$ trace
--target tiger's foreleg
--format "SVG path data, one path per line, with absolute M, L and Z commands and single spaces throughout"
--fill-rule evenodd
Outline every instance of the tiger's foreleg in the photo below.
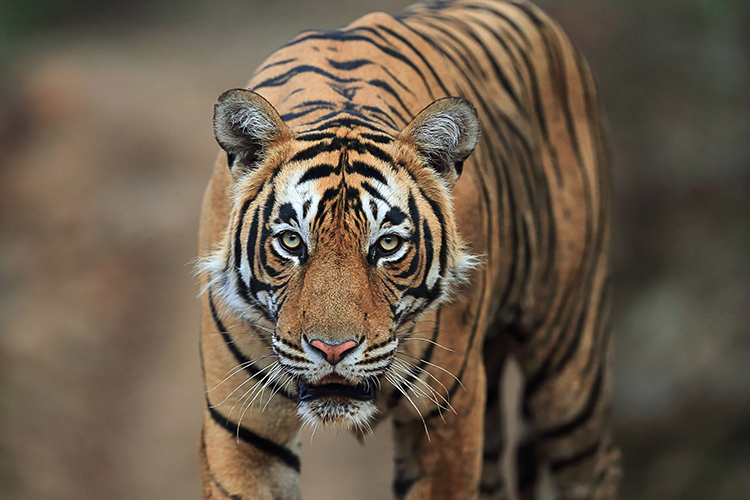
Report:
M 214 415 L 207 415 L 201 432 L 200 443 L 200 458 L 203 489 L 203 500 L 285 499 L 296 500 L 300 499 L 299 484 L 299 462 L 298 455 L 290 451 L 300 447 L 296 437 L 289 443 L 279 444 L 249 430 L 247 421 L 243 418 L 243 425 L 239 432 L 231 432 L 232 423 L 217 421 Z
M 490 332 L 484 344 L 483 353 L 487 384 L 484 426 L 484 441 L 482 474 L 479 491 L 479 499 L 484 500 L 507 500 L 508 490 L 503 474 L 502 460 L 506 444 L 506 437 L 503 433 L 503 405 L 502 382 L 501 378 L 507 355 L 508 349 L 498 332 Z
M 462 381 L 466 390 L 460 388 L 451 399 L 451 404 L 457 413 L 443 411 L 445 422 L 436 414 L 426 415 L 425 424 L 419 417 L 407 420 L 400 419 L 397 414 L 394 420 L 394 432 L 396 451 L 396 472 L 394 491 L 397 499 L 412 500 L 444 500 L 474 499 L 478 497 L 481 474 L 483 443 L 483 430 L 485 391 L 485 375 L 480 355 L 470 361 Z
M 271 351 L 260 341 L 247 342 L 246 336 L 226 327 L 230 320 L 220 316 L 220 312 L 211 301 L 210 293 L 205 295 L 204 303 L 208 312 L 203 316 L 201 347 L 201 358 L 206 390 L 206 406 L 200 438 L 200 454 L 203 500 L 299 499 L 300 446 L 298 434 L 300 426 L 296 398 L 287 393 L 287 385 L 277 378 L 278 364 L 270 360 Z M 249 326 L 233 321 L 239 332 L 251 331 Z
M 610 372 L 609 337 L 606 284 L 603 279 L 592 287 L 592 292 L 567 322 L 569 326 L 553 335 L 554 345 L 541 349 L 545 354 L 544 362 L 527 362 L 535 356 L 531 352 L 521 353 L 521 364 L 526 380 L 524 399 L 524 412 L 530 424 L 530 440 L 519 455 L 519 461 L 525 457 L 549 464 L 553 482 L 563 500 L 611 500 L 615 498 L 619 474 L 619 451 L 613 446 L 610 421 Z M 525 349 L 539 350 L 532 342 Z M 528 490 L 533 492 L 533 485 L 527 484 Z M 531 498 L 523 493 L 522 498 Z

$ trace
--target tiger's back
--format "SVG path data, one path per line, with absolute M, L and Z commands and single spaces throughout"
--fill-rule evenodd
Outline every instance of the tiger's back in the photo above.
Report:
M 364 428 L 390 413 L 394 418 L 397 451 L 395 489 L 398 498 L 502 498 L 499 372 L 511 352 L 519 359 L 526 380 L 523 408 L 531 430 L 520 458 L 521 477 L 532 478 L 540 463 L 549 463 L 562 498 L 614 498 L 619 460 L 609 432 L 608 306 L 609 174 L 601 114 L 590 70 L 557 25 L 527 2 L 455 1 L 416 7 L 395 18 L 377 12 L 337 31 L 302 33 L 270 57 L 254 75 L 248 87 L 268 101 L 258 104 L 253 96 L 234 94 L 217 105 L 217 138 L 223 149 L 205 197 L 201 225 L 201 253 L 205 256 L 202 355 L 209 404 L 202 439 L 204 498 L 253 497 L 296 498 L 299 466 L 297 432 L 301 418 L 312 423 L 333 421 Z M 482 137 L 472 130 L 472 120 L 462 102 L 439 99 L 458 96 L 474 104 Z M 533 494 L 533 480 L 518 484 L 525 495 Z M 384 238 L 396 241 L 396 253 L 385 250 Z M 260 341 L 241 343 L 251 331 Z

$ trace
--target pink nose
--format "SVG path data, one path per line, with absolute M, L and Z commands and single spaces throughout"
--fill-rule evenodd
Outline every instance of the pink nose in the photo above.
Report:
M 337 364 L 343 357 L 347 353 L 358 345 L 356 341 L 348 341 L 338 344 L 329 344 L 319 340 L 314 340 L 310 342 L 311 346 L 321 351 L 329 363 L 333 365 Z

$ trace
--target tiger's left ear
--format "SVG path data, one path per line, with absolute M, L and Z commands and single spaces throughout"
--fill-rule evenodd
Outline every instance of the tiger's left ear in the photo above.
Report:
M 397 140 L 413 145 L 424 155 L 429 166 L 439 173 L 452 187 L 461 175 L 464 161 L 473 151 L 479 139 L 480 129 L 477 113 L 473 105 L 466 99 L 454 97 L 437 99 L 425 108 L 399 133 Z

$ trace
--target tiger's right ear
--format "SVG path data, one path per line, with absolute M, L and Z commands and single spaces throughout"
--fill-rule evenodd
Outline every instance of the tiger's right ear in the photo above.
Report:
M 215 139 L 227 155 L 227 162 L 233 177 L 237 180 L 260 166 L 270 145 L 293 136 L 293 132 L 283 121 L 272 105 L 257 93 L 244 89 L 234 89 L 223 93 L 215 104 L 213 122 Z

